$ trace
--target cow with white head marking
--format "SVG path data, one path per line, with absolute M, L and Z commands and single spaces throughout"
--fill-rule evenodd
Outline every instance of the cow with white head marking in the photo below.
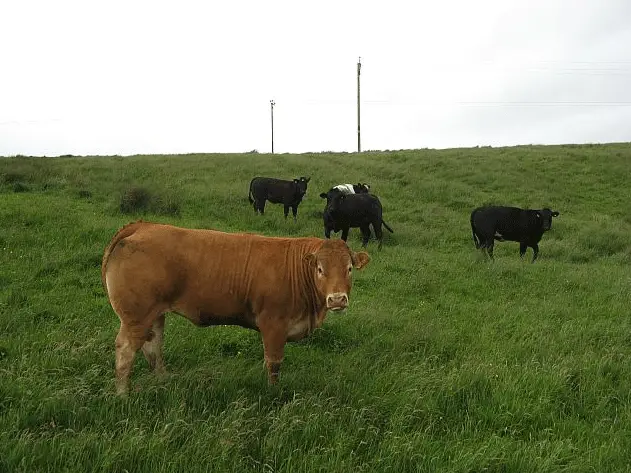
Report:
M 326 193 L 321 193 L 320 197 L 328 201 L 323 212 L 324 233 L 326 238 L 330 238 L 331 231 L 336 232 L 342 231 L 341 239 L 346 242 L 350 228 L 359 228 L 362 234 L 362 246 L 366 247 L 371 235 L 370 226 L 372 226 L 375 236 L 378 241 L 378 248 L 381 249 L 383 236 L 382 226 L 392 233 L 392 229 L 383 219 L 383 211 L 381 203 L 378 197 L 370 193 L 346 194 L 335 188 Z
M 342 194 L 349 194 L 370 193 L 370 186 L 366 183 L 361 183 L 361 182 L 357 184 L 343 184 L 337 185 L 330 189 L 331 190 L 335 189 L 339 190 Z

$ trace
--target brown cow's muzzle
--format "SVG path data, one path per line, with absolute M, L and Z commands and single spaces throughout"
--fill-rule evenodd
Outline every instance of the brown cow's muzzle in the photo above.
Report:
M 328 295 L 326 299 L 327 309 L 335 311 L 345 309 L 348 305 L 348 297 L 346 293 L 342 293 L 338 292 L 339 293 L 333 293 Z

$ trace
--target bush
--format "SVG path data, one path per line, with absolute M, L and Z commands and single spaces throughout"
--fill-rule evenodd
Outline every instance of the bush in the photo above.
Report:
M 17 193 L 22 192 L 27 192 L 30 190 L 28 186 L 20 182 L 15 182 L 13 185 L 13 191 Z
M 162 215 L 179 216 L 180 212 L 180 204 L 174 198 L 155 195 L 146 189 L 141 187 L 131 187 L 124 192 L 121 196 L 119 207 L 120 213 L 127 214 L 152 213 Z
M 133 187 L 128 189 L 122 194 L 119 207 L 121 213 L 125 214 L 144 213 L 148 211 L 151 198 L 150 192 L 143 188 L 137 187 Z
M 26 175 L 25 175 L 21 173 L 10 172 L 2 174 L 1 178 L 2 182 L 9 184 L 13 183 L 17 183 L 26 180 Z

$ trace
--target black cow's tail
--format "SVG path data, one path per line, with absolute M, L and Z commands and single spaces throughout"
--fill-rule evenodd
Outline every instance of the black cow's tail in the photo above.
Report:
M 253 204 L 254 202 L 252 189 L 254 180 L 253 178 L 250 183 L 248 197 L 250 204 Z
M 477 250 L 478 249 L 482 246 L 481 245 L 480 241 L 475 231 L 475 226 L 473 221 L 476 211 L 474 210 L 471 214 L 470 220 L 472 232 L 472 237 Z
M 386 222 L 382 219 L 382 223 L 384 226 L 390 233 L 394 233 L 394 231 L 388 226 Z

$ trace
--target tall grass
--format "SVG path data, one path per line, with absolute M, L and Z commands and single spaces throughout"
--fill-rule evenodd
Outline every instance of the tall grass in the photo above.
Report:
M 326 471 L 556 472 L 629 471 L 631 408 L 631 276 L 631 212 L 628 181 L 631 169 L 631 144 L 373 152 L 354 154 L 267 155 L 263 154 L 0 159 L 0 472 Z M 324 325 L 308 339 L 287 345 L 279 386 L 268 387 L 259 333 L 235 327 L 196 328 L 177 316 L 168 317 L 165 338 L 166 379 L 155 379 L 140 355 L 132 373 L 132 393 L 126 401 L 113 396 L 114 339 L 119 325 L 101 287 L 99 267 L 103 250 L 118 227 L 137 218 L 193 227 L 289 236 L 323 235 L 320 193 L 339 182 L 368 182 L 384 204 L 384 218 L 396 232 L 385 234 L 382 252 L 370 243 L 371 264 L 356 275 L 350 306 L 344 314 L 330 314 Z M 469 210 L 486 202 L 537 208 L 548 206 L 561 213 L 542 240 L 540 258 L 534 265 L 519 259 L 517 243 L 497 243 L 492 264 L 474 249 L 469 226 Z M 256 175 L 290 178 L 308 174 L 312 178 L 296 222 L 283 219 L 282 206 L 268 205 L 265 217 L 256 216 L 246 197 L 250 179 Z M 130 189 L 144 189 L 153 205 L 120 207 Z M 356 249 L 361 245 L 359 232 L 352 229 L 349 244 Z

